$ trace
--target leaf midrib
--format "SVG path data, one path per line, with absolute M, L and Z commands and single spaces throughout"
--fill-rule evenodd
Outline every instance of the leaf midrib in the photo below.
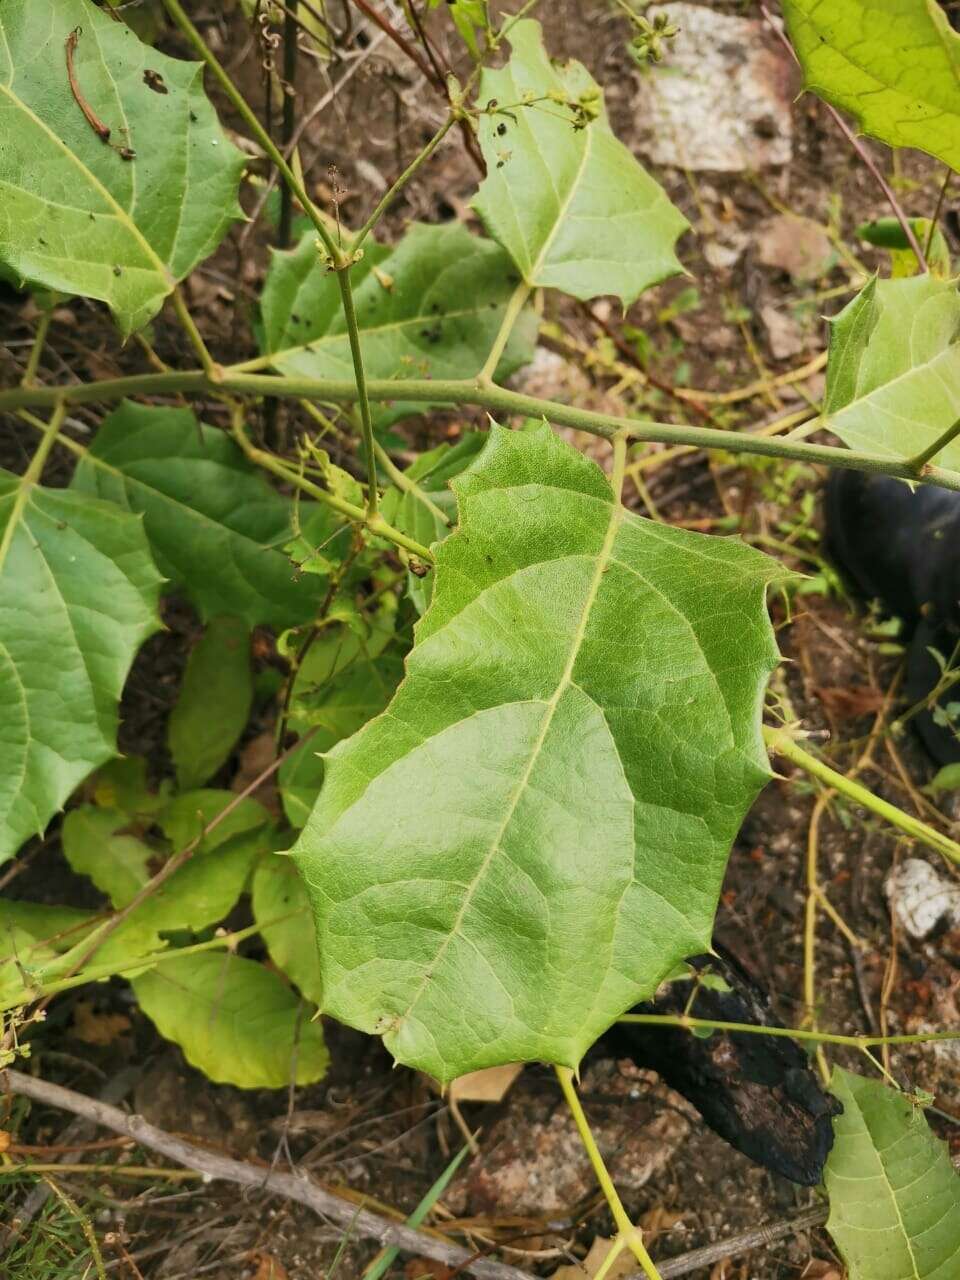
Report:
M 566 664 L 553 695 L 546 704 L 541 729 L 533 745 L 528 762 L 508 802 L 503 820 L 464 896 L 456 916 L 434 956 L 424 967 L 423 976 L 405 1011 L 397 1017 L 391 1029 L 395 1035 L 415 1008 L 434 972 L 442 960 L 453 938 L 459 935 L 462 924 L 475 894 L 500 846 L 539 757 L 561 698 L 573 682 L 573 671 L 588 628 L 589 620 L 608 564 L 612 556 L 616 536 L 626 511 L 618 498 L 614 496 L 607 528 L 578 625 L 573 636 Z
M 172 275 L 131 216 L 97 177 L 66 144 L 27 104 L 14 90 L 12 80 L 10 86 L 0 82 L 0 92 L 6 95 L 13 105 L 36 124 L 53 142 L 86 179 L 91 187 L 98 192 L 104 202 L 116 211 L 117 220 L 124 225 L 141 247 L 148 258 L 155 263 L 158 272 L 171 288 L 175 282 Z M 103 64 L 110 75 L 105 60 Z

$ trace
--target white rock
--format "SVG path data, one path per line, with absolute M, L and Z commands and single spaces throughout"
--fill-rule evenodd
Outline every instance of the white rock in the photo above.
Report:
M 796 74 L 789 56 L 761 21 L 726 16 L 701 5 L 677 2 L 650 7 L 644 15 L 649 19 L 664 13 L 681 31 L 667 47 L 663 61 L 644 73 L 637 97 L 637 118 L 644 131 L 638 145 L 653 162 L 696 170 L 739 171 L 789 163 L 792 152 L 791 104 L 796 88 Z
M 925 939 L 942 921 L 953 927 L 960 924 L 960 884 L 941 874 L 925 860 L 912 858 L 904 861 L 888 876 L 885 889 L 898 925 L 904 932 L 917 939 Z

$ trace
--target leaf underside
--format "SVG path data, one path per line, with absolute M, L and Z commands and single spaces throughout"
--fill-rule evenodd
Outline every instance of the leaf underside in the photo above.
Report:
M 835 1142 L 824 1173 L 831 1210 L 827 1225 L 849 1269 L 850 1280 L 953 1280 L 960 1272 L 960 1181 L 951 1164 L 945 1144 L 932 1134 L 921 1109 L 905 1096 L 882 1084 L 835 1067 L 830 1088 L 843 1105 L 843 1113 L 834 1120 Z
M 504 69 L 483 71 L 477 101 L 481 112 L 493 100 L 506 110 L 479 115 L 479 137 L 488 172 L 473 202 L 488 232 L 506 247 L 528 286 L 554 287 L 583 300 L 609 293 L 629 304 L 646 288 L 682 271 L 673 247 L 688 223 L 663 190 L 611 131 L 604 110 L 582 128 L 576 128 L 573 113 L 562 102 L 600 90 L 581 63 L 554 64 L 544 49 L 539 22 L 527 18 L 512 25 L 508 36 L 513 54 Z M 560 96 L 561 102 L 541 100 L 551 94 Z
M 142 515 L 157 565 L 174 586 L 183 586 L 205 620 L 225 614 L 243 619 L 251 627 L 265 622 L 281 628 L 311 619 L 326 590 L 326 580 L 316 575 L 298 575 L 281 548 L 292 535 L 290 506 L 246 460 L 226 433 L 198 422 L 190 410 L 140 405 L 127 401 L 106 418 L 77 468 L 70 486 L 84 494 L 94 494 Z
M 434 601 L 419 625 L 403 683 L 386 712 L 327 755 L 324 790 L 293 852 L 307 882 L 317 922 L 326 1012 L 369 1032 L 380 1032 L 397 1058 L 444 1080 L 496 1063 L 537 1059 L 575 1065 L 592 1041 L 627 1007 L 650 994 L 679 958 L 706 949 L 729 846 L 747 808 L 770 774 L 759 735 L 762 690 L 777 657 L 764 600 L 767 584 L 783 572 L 773 561 L 739 544 L 655 525 L 622 509 L 600 469 L 543 428 L 517 435 L 496 427 L 475 465 L 455 482 L 460 530 L 438 546 Z
M 139 519 L 104 502 L 60 490 L 29 487 L 19 478 L 0 470 L 0 752 L 5 763 L 0 781 L 0 863 L 13 855 L 25 838 L 42 832 L 48 821 L 89 773 L 115 754 L 119 698 L 130 665 L 142 641 L 159 627 L 157 604 L 160 581 Z
M 507 302 L 520 280 L 501 246 L 469 233 L 460 223 L 435 225 L 413 224 L 393 249 L 366 241 L 363 258 L 351 271 L 366 376 L 371 379 L 463 379 L 478 373 L 500 327 Z M 274 252 L 260 302 L 265 350 L 273 353 L 272 366 L 285 375 L 327 379 L 354 379 L 353 365 L 337 281 L 318 257 L 315 232 L 309 231 L 294 250 Z M 532 358 L 537 321 L 529 309 L 518 319 L 497 371 L 501 379 Z M 427 406 L 423 402 L 416 405 L 373 405 L 374 421 L 380 427 Z M 398 385 L 398 401 L 402 399 L 402 385 Z
M 4 0 L 0 17 L 0 261 L 25 281 L 107 302 L 125 336 L 149 321 L 177 282 L 213 251 L 241 211 L 235 197 L 244 157 L 227 139 L 202 88 L 202 65 L 173 59 L 143 44 L 126 24 L 113 20 L 87 0 Z M 66 40 L 79 27 L 72 65 L 80 98 L 111 131 L 110 143 L 103 142 L 85 117 L 68 78 Z M 120 147 L 135 151 L 135 158 L 124 159 Z
M 955 284 L 926 274 L 906 279 L 872 281 L 832 321 L 824 414 L 826 425 L 851 448 L 902 459 L 912 457 L 936 441 L 960 416 L 960 297 Z M 953 441 L 935 457 L 937 465 L 960 470 L 960 441 Z
M 942 160 L 956 170 L 960 165 L 960 37 L 952 30 L 946 14 L 935 0 L 782 0 L 790 36 L 804 71 L 804 87 L 855 116 L 863 131 L 895 147 L 914 147 Z

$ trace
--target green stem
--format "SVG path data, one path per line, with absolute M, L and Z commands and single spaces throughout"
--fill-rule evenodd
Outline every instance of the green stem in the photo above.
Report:
M 876 796 L 867 789 L 829 766 L 800 747 L 787 730 L 764 726 L 763 735 L 769 749 L 775 754 L 781 755 L 852 801 L 870 810 L 909 836 L 934 849 L 950 861 L 960 864 L 960 845 L 903 810 Z
M 228 934 L 220 934 L 206 941 L 181 948 L 175 948 L 130 958 L 124 962 L 90 966 L 62 979 L 40 984 L 30 988 L 29 995 L 34 999 L 43 999 L 91 982 L 99 981 L 131 971 L 141 971 L 167 961 L 224 947 L 231 947 L 259 932 L 264 925 L 256 924 Z M 0 1012 L 22 1007 L 25 1002 L 22 995 L 0 1003 Z M 305 913 L 307 909 L 301 908 L 296 911 L 287 913 L 266 923 L 266 927 L 280 923 Z
M 785 1027 L 711 1020 L 684 1015 L 626 1014 L 619 1017 L 618 1022 L 642 1025 L 667 1026 L 689 1030 L 724 1031 L 771 1036 L 815 1043 L 827 1043 L 864 1051 L 881 1046 L 960 1041 L 960 1031 L 905 1034 L 881 1036 L 847 1035 L 816 1030 L 803 1030 Z
M 376 455 L 381 465 L 389 477 L 398 488 L 410 494 L 446 527 L 451 527 L 451 521 L 447 514 L 433 502 L 427 493 L 401 469 L 396 466 L 386 449 L 375 440 L 375 449 Z
M 509 299 L 499 330 L 478 377 L 478 382 L 483 383 L 492 382 L 496 370 L 517 320 L 532 291 L 527 282 L 521 282 Z
M 368 506 L 366 510 L 320 487 L 285 464 L 273 455 L 252 445 L 242 430 L 236 430 L 234 437 L 250 461 L 313 497 L 358 524 L 420 558 L 427 564 L 434 563 L 431 550 L 387 523 L 376 509 L 371 514 Z
M 373 403 L 433 403 L 477 407 L 504 414 L 546 418 L 555 425 L 572 427 L 610 440 L 620 433 L 634 442 L 655 442 L 739 454 L 773 457 L 916 480 L 953 491 L 960 491 L 960 472 L 928 466 L 919 478 L 907 461 L 843 448 L 713 428 L 659 422 L 651 419 L 622 418 L 530 396 L 470 380 L 377 380 L 366 382 L 367 397 Z M 68 404 L 115 401 L 133 395 L 152 396 L 190 392 L 307 398 L 334 403 L 356 403 L 359 394 L 352 381 L 238 373 L 225 366 L 218 382 L 207 378 L 202 370 L 146 374 L 67 386 L 16 388 L 0 391 L 0 412 L 31 406 L 51 407 L 61 399 Z
M 368 516 L 375 516 L 377 509 L 376 469 L 372 446 L 373 431 L 369 402 L 367 396 L 359 333 L 353 301 L 350 268 L 356 260 L 354 250 L 345 251 L 335 240 L 302 184 L 223 67 L 211 51 L 183 9 L 179 0 L 163 0 L 172 18 L 210 69 L 227 95 L 300 203 L 313 224 L 337 277 L 349 338 L 356 385 L 356 397 L 360 410 L 370 486 L 367 507 Z M 208 376 L 218 374 L 216 368 L 210 369 L 203 363 Z
M 555 1070 L 567 1104 L 572 1114 L 582 1143 L 587 1153 L 595 1175 L 610 1209 L 619 1233 L 633 1253 L 649 1280 L 661 1280 L 660 1274 L 644 1246 L 640 1230 L 634 1226 L 625 1210 L 594 1138 L 573 1083 L 573 1074 L 569 1068 L 556 1066 Z
M 0 542 L 0 571 L 4 565 L 23 513 L 33 488 L 40 480 L 45 463 L 57 438 L 66 414 L 66 404 L 61 400 L 55 407 L 48 423 L 43 425 L 41 438 L 26 470 L 19 480 L 12 508 L 9 512 Z
M 172 293 L 174 309 L 181 324 L 202 365 L 205 374 L 210 380 L 215 382 L 219 375 L 219 367 L 212 357 L 186 304 L 179 286 L 175 286 Z
M 908 464 L 917 476 L 922 473 L 927 464 L 960 434 L 960 417 L 956 422 L 936 439 L 932 444 L 908 460 Z
M 456 113 L 451 113 L 445 122 L 386 192 L 353 239 L 353 248 L 358 249 L 369 234 L 376 226 L 387 209 L 401 190 L 435 151 L 459 117 Z
M 34 339 L 22 380 L 22 386 L 34 386 L 36 376 L 52 317 L 53 306 L 48 304 L 41 313 Z
M 340 285 L 342 302 L 354 367 L 363 446 L 367 476 L 367 491 L 366 516 L 369 521 L 377 516 L 379 497 L 373 424 L 360 345 L 359 327 L 356 316 L 349 268 L 338 270 L 338 281 Z
M 335 266 L 341 265 L 341 252 L 320 215 L 300 182 L 278 148 L 222 65 L 212 52 L 180 4 L 179 0 L 162 0 L 168 13 L 196 52 L 208 67 L 233 106 L 293 192 L 315 227 L 324 246 Z

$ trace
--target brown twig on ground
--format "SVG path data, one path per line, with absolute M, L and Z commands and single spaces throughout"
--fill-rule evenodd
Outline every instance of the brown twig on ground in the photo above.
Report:
M 766 1246 L 791 1235 L 823 1224 L 829 1215 L 826 1205 L 813 1208 L 797 1216 L 759 1227 L 716 1243 L 693 1250 L 670 1260 L 656 1263 L 662 1280 L 666 1280 L 687 1275 L 694 1271 L 757 1248 Z M 639 1271 L 628 1276 L 626 1280 L 645 1280 Z
M 281 1195 L 305 1205 L 359 1237 L 371 1238 L 413 1254 L 457 1267 L 481 1280 L 533 1280 L 529 1273 L 497 1261 L 476 1258 L 471 1252 L 437 1234 L 415 1229 L 376 1214 L 302 1176 L 275 1171 L 200 1148 L 148 1123 L 143 1117 L 128 1114 L 107 1103 L 14 1070 L 7 1070 L 0 1079 L 8 1090 L 53 1107 L 70 1112 L 135 1140 L 141 1146 L 159 1153 L 184 1166 L 210 1176 L 264 1192 Z

